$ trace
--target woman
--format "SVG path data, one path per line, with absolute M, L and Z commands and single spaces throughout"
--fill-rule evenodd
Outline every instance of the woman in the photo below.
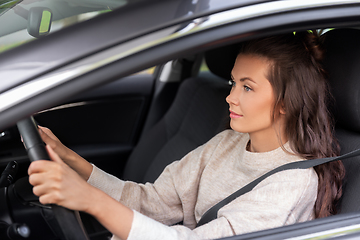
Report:
M 341 182 L 344 175 L 344 168 L 340 162 L 334 162 L 311 169 L 296 169 L 279 172 L 262 181 L 251 191 L 241 196 L 219 210 L 218 218 L 196 229 L 196 223 L 208 209 L 249 182 L 269 171 L 288 162 L 338 155 L 338 146 L 332 134 L 332 127 L 326 104 L 328 93 L 323 71 L 318 62 L 322 55 L 317 36 L 307 33 L 287 34 L 255 40 L 244 44 L 235 62 L 231 75 L 232 90 L 226 100 L 229 105 L 232 130 L 227 130 L 217 135 L 207 143 L 191 152 L 181 160 L 170 164 L 153 184 L 138 184 L 131 182 L 125 182 L 103 172 L 66 147 L 47 128 L 41 128 L 40 132 L 53 161 L 36 161 L 29 166 L 29 181 L 34 186 L 33 191 L 43 204 L 54 203 L 75 210 L 84 211 L 96 217 L 117 239 L 205 239 L 222 237 L 310 220 L 335 214 L 335 205 L 341 194 Z M 170 226 L 182 221 L 183 225 Z

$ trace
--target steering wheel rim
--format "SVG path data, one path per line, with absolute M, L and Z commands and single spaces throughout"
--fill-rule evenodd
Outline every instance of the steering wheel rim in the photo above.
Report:
M 33 117 L 29 117 L 18 122 L 17 126 L 22 137 L 26 149 L 31 162 L 39 160 L 51 160 L 48 154 L 38 131 L 37 125 Z M 63 207 L 53 204 L 52 203 L 51 207 L 55 217 L 61 229 L 62 234 L 65 240 L 89 240 L 88 236 L 83 225 L 78 211 L 73 211 Z

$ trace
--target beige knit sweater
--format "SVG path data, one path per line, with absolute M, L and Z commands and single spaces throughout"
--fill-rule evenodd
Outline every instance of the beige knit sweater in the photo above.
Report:
M 261 182 L 251 191 L 239 197 L 219 210 L 218 218 L 200 227 L 195 228 L 196 224 L 204 213 L 215 204 L 253 180 L 276 167 L 286 163 L 301 160 L 298 156 L 286 153 L 280 148 L 264 153 L 254 153 L 246 151 L 246 146 L 249 140 L 249 135 L 236 132 L 232 130 L 226 130 L 213 138 L 208 142 L 188 154 L 181 160 L 170 164 L 153 184 L 139 184 L 132 182 L 125 182 L 105 173 L 94 166 L 93 171 L 88 182 L 134 210 L 134 218 L 128 240 L 193 239 L 212 239 L 265 229 L 314 219 L 313 209 L 317 194 L 318 177 L 316 173 L 312 168 L 303 170 L 298 169 L 282 171 L 271 176 Z M 183 225 L 170 226 L 182 221 Z M 287 143 L 285 148 L 290 150 Z

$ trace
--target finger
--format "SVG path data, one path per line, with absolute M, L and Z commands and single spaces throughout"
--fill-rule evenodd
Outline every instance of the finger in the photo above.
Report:
M 46 171 L 42 172 L 31 173 L 31 175 L 29 175 L 29 182 L 32 186 L 36 186 L 44 184 L 51 184 L 55 182 L 59 179 L 61 179 L 61 177 L 59 177 L 57 173 L 51 170 L 50 171 Z M 50 167 L 52 167 L 51 165 Z
M 32 186 L 36 186 L 42 184 L 44 181 L 44 177 L 43 179 L 42 174 L 36 173 L 31 173 L 33 174 L 29 175 L 29 182 Z
M 42 139 L 46 144 L 51 145 L 54 147 L 55 147 L 55 143 L 56 144 L 53 138 L 52 138 L 46 133 L 42 127 L 39 127 L 38 130 L 40 135 Z
M 58 193 L 60 192 L 50 192 L 52 193 L 47 193 L 40 196 L 39 198 L 39 202 L 45 205 L 46 204 L 55 204 L 60 205 L 60 203 L 65 199 Z
M 50 159 L 54 161 L 55 162 L 64 164 L 62 163 L 64 163 L 57 153 L 54 151 L 50 145 L 46 145 L 46 148 L 48 152 Z
M 33 186 L 33 191 L 34 195 L 38 196 L 38 197 L 42 196 L 51 192 L 51 190 L 47 184 L 46 183 L 42 183 L 44 184 L 41 184 Z
M 46 195 L 39 196 L 39 202 L 44 205 L 49 204 L 54 204 L 53 200 L 52 202 L 48 194 Z
M 61 183 L 54 181 L 44 181 L 46 182 L 42 182 L 39 184 L 34 186 L 33 188 L 33 192 L 35 195 L 40 197 L 40 196 L 52 193 L 59 195 L 61 195 Z
M 52 163 L 51 162 L 46 160 L 39 160 L 31 163 L 28 169 L 28 174 L 31 175 L 31 174 L 43 172 L 51 166 L 48 165 Z
M 53 133 L 50 129 L 45 127 L 39 126 L 38 127 L 40 132 L 41 130 L 42 134 L 46 135 L 46 137 L 50 138 L 50 139 L 55 141 L 59 141 L 59 140 Z

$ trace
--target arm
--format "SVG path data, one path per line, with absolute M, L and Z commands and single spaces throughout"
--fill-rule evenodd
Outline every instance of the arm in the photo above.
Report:
M 176 161 L 165 168 L 154 184 L 149 183 L 143 184 L 127 181 L 123 181 L 111 175 L 106 173 L 94 166 L 93 171 L 88 181 L 93 186 L 98 188 L 130 208 L 168 225 L 174 224 L 183 220 L 185 210 L 182 201 L 191 202 L 196 203 L 196 190 L 189 191 L 189 188 L 197 189 L 199 178 L 197 173 L 202 170 L 204 164 L 201 160 L 202 158 L 203 147 L 200 147 L 187 155 L 180 161 Z M 194 215 L 191 220 L 195 226 L 196 223 Z M 186 212 L 193 212 L 193 206 Z M 192 175 L 188 173 L 193 172 Z M 184 206 L 187 207 L 189 203 Z
M 169 170 L 165 170 L 161 177 L 157 180 L 155 184 L 138 184 L 131 182 L 125 182 L 94 167 L 74 152 L 64 146 L 49 129 L 40 127 L 40 133 L 44 141 L 53 148 L 55 148 L 57 154 L 74 170 L 91 185 L 101 190 L 116 200 L 121 202 L 125 205 L 155 219 L 167 224 L 173 224 L 183 220 L 183 211 L 180 196 L 185 194 L 186 188 L 184 184 L 190 186 L 196 186 L 198 181 L 196 171 L 200 171 L 200 161 L 193 161 L 196 165 L 183 166 L 185 162 L 191 162 L 191 157 L 197 160 L 201 158 L 206 160 L 210 156 L 201 157 L 201 148 L 197 149 L 193 153 L 189 154 L 181 164 L 177 164 L 182 171 L 181 175 L 176 166 L 172 167 L 172 172 Z M 208 147 L 208 151 L 210 155 L 214 151 L 215 147 Z M 174 183 L 174 173 L 178 175 L 177 179 L 181 181 Z M 188 175 L 191 170 L 193 178 L 189 180 Z M 196 223 L 194 217 L 190 216 L 194 226 Z M 187 212 L 191 212 L 194 206 L 191 206 Z M 180 192 L 177 192 L 176 188 L 180 188 Z M 214 141 L 216 146 L 218 141 Z M 193 198 L 197 197 L 194 194 Z M 196 200 L 191 201 L 196 202 Z
M 33 191 L 35 195 L 39 196 L 39 201 L 43 204 L 56 204 L 74 210 L 87 212 L 92 215 L 105 227 L 115 235 L 123 239 L 127 239 L 131 229 L 134 217 L 134 212 L 129 208 L 125 206 L 100 190 L 90 185 L 72 169 L 60 159 L 60 157 L 53 151 L 51 147 L 47 145 L 47 149 L 50 157 L 53 161 L 38 161 L 31 163 L 28 171 L 29 175 L 29 182 L 34 186 Z M 146 221 L 155 222 L 155 226 L 166 227 L 163 233 L 167 236 L 166 230 L 171 229 L 151 219 L 144 216 Z M 155 232 L 155 235 L 159 234 Z
M 126 239 L 131 229 L 133 221 L 134 215 L 132 210 L 109 196 L 99 189 L 92 186 L 86 182 L 77 173 L 61 160 L 59 156 L 52 150 L 50 146 L 46 146 L 50 156 L 53 161 L 36 161 L 31 164 L 28 171 L 30 176 L 29 181 L 34 186 L 33 191 L 35 195 L 39 196 L 40 202 L 44 204 L 51 203 L 57 204 L 67 208 L 86 212 L 96 217 L 103 225 L 117 236 Z M 182 206 L 179 194 L 175 189 L 175 184 L 171 176 L 171 171 L 167 170 L 155 184 L 140 185 L 129 182 L 125 188 L 124 201 L 141 211 L 151 214 L 163 221 L 176 221 L 172 223 L 182 220 Z M 138 216 L 142 216 L 146 219 L 158 226 L 167 229 L 162 231 L 167 237 L 169 230 L 174 234 L 174 230 L 158 222 L 137 213 Z M 186 165 L 186 161 L 181 161 L 180 168 L 187 177 L 189 170 L 194 170 L 194 164 L 187 167 L 181 167 L 181 163 Z M 200 147 L 198 150 L 188 156 L 186 159 L 190 160 L 192 154 L 199 158 L 198 154 L 202 152 Z M 117 188 L 116 184 L 110 183 L 110 188 Z M 201 165 L 200 161 L 189 161 Z M 182 191 L 186 191 L 186 186 L 182 186 Z M 115 182 L 122 180 L 113 178 Z M 176 167 L 172 168 L 172 170 L 177 172 Z M 194 174 L 195 178 L 198 174 Z M 170 218 L 171 220 L 164 218 Z

